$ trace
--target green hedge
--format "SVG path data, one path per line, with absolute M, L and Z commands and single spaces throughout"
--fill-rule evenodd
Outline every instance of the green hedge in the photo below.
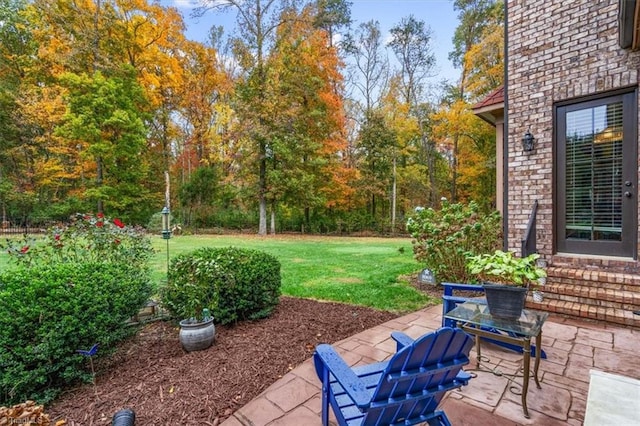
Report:
M 30 399 L 45 403 L 54 398 L 62 388 L 77 381 L 91 379 L 87 359 L 75 352 L 79 349 L 89 350 L 96 342 L 100 345 L 99 354 L 104 354 L 113 349 L 116 343 L 136 330 L 132 327 L 125 325 L 125 321 L 138 312 L 150 296 L 151 286 L 147 273 L 144 269 L 124 264 L 109 263 L 55 264 L 16 268 L 0 274 L 0 405 L 15 403 Z
M 231 248 L 202 248 L 188 253 L 184 253 L 172 259 L 169 270 L 167 285 L 160 290 L 163 303 L 170 312 L 180 320 L 193 317 L 199 318 L 203 308 L 209 308 L 217 322 L 225 324 L 241 320 L 263 318 L 269 316 L 279 301 L 281 281 L 280 262 L 274 257 L 262 251 L 229 247 Z

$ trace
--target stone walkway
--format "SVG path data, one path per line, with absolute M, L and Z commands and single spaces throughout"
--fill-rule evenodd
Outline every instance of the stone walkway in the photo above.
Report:
M 530 382 L 527 402 L 531 419 L 526 419 L 522 412 L 521 397 L 513 392 L 522 379 L 517 377 L 512 387 L 507 378 L 482 369 L 463 389 L 449 393 L 441 404 L 453 425 L 576 425 L 582 425 L 584 419 L 591 369 L 639 379 L 640 330 L 617 327 L 600 323 L 576 321 L 555 316 L 551 316 L 544 325 L 542 337 L 547 359 L 541 361 L 539 373 L 542 389 L 537 389 L 534 382 Z M 321 408 L 320 385 L 310 358 L 286 375 L 223 422 L 222 426 L 304 426 L 319 425 Z M 441 327 L 442 305 L 424 309 L 377 326 L 334 344 L 349 365 L 358 365 L 385 360 L 395 352 L 395 342 L 389 337 L 392 331 L 399 330 L 415 338 Z M 482 356 L 489 359 L 482 364 L 497 372 L 514 373 L 522 366 L 522 355 L 483 342 Z M 468 370 L 475 367 L 476 352 L 473 348 Z M 640 394 L 636 402 L 640 405 Z

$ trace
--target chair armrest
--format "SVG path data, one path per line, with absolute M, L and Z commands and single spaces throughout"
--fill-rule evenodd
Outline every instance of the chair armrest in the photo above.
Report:
M 362 381 L 343 360 L 341 356 L 337 353 L 333 347 L 327 344 L 321 344 L 316 347 L 315 354 L 316 361 L 320 361 L 323 366 L 333 375 L 335 379 L 345 391 L 354 403 L 361 409 L 365 409 L 370 406 L 371 394 L 366 390 L 366 386 Z M 323 383 L 323 386 L 330 386 L 330 383 Z
M 444 294 L 449 296 L 453 296 L 452 291 L 455 290 L 473 291 L 480 292 L 484 293 L 484 288 L 480 285 L 474 284 L 450 283 L 444 282 L 440 284 L 444 287 Z
M 404 333 L 399 331 L 395 331 L 391 333 L 391 337 L 396 341 L 397 345 L 396 352 L 402 349 L 403 347 L 411 345 L 414 341 L 414 339 L 413 339 Z
M 469 380 L 473 377 L 471 374 L 463 370 L 460 370 L 456 376 L 455 380 L 459 382 L 463 383 L 463 385 L 467 385 Z

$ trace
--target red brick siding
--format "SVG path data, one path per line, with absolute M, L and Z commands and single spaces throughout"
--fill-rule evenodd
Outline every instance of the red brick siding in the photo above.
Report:
M 508 137 L 509 143 L 508 164 L 509 193 L 508 197 L 509 247 L 518 252 L 534 200 L 538 199 L 537 250 L 550 260 L 553 251 L 553 104 L 557 102 L 638 84 L 638 69 L 640 65 L 640 52 L 621 49 L 618 45 L 618 0 L 509 0 L 508 5 L 508 68 L 509 72 L 508 91 Z M 531 153 L 523 153 L 520 140 L 530 125 L 536 140 L 536 150 Z M 589 259 L 580 259 L 576 263 L 589 264 Z

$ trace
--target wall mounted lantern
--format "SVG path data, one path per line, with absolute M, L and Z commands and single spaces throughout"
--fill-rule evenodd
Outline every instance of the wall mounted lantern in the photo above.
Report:
M 526 132 L 522 138 L 522 142 L 523 150 L 526 152 L 530 152 L 534 150 L 534 146 L 535 140 L 534 136 L 530 133 L 530 127 Z

